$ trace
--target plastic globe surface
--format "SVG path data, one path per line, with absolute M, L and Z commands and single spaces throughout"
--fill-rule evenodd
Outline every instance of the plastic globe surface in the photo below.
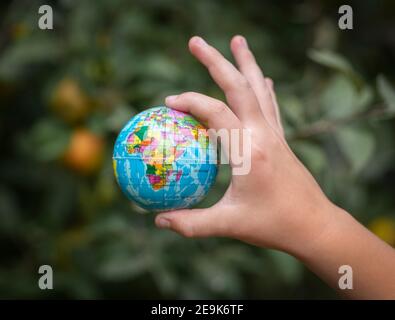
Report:
M 217 174 L 216 149 L 209 139 L 205 127 L 190 115 L 164 106 L 159 106 L 148 109 L 134 116 L 121 131 L 115 143 L 113 155 L 113 164 L 115 176 L 120 187 L 125 195 L 141 207 L 151 211 L 161 211 L 191 207 L 203 199 L 214 182 Z

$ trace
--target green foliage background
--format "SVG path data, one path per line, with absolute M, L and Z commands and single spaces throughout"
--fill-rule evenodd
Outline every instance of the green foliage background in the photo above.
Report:
M 328 196 L 335 202 L 351 212 L 366 226 L 376 222 L 374 230 L 395 246 L 394 207 L 395 149 L 394 133 L 395 93 L 392 82 L 395 78 L 395 3 L 389 0 L 348 1 L 354 10 L 354 30 L 342 31 L 337 28 L 338 10 L 343 1 L 208 1 L 155 0 L 25 1 L 20 0 L 0 3 L 0 298 L 334 298 L 336 294 L 289 255 L 269 250 L 259 249 L 228 239 L 185 239 L 175 234 L 154 228 L 153 215 L 143 213 L 124 198 L 115 183 L 111 165 L 112 148 L 118 131 L 130 117 L 149 106 L 162 104 L 165 96 L 186 91 L 197 91 L 223 99 L 223 95 L 210 78 L 205 69 L 187 52 L 187 40 L 194 34 L 203 36 L 231 59 L 228 44 L 232 34 L 242 34 L 246 36 L 265 74 L 274 79 L 286 132 L 292 148 L 312 172 Z M 104 141 L 104 160 L 99 170 L 87 175 L 65 165 L 61 159 L 68 147 L 73 132 L 82 126 Z M 62 79 L 70 79 L 92 107 L 76 121 L 67 121 L 50 107 L 52 97 Z M 54 291 L 40 291 L 37 286 L 38 266 L 48 264 L 54 268 Z M 54 30 L 41 31 L 37 26 L 39 4 L 51 4 L 54 10 Z M 229 183 L 229 170 L 224 167 L 203 206 L 207 206 L 219 199 Z

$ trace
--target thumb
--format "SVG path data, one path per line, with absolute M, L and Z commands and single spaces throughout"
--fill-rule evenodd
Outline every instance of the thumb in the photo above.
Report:
M 161 213 L 156 216 L 155 223 L 157 227 L 170 229 L 188 238 L 193 237 L 225 236 L 227 231 L 227 219 L 225 212 L 216 206 L 204 209 L 185 209 Z

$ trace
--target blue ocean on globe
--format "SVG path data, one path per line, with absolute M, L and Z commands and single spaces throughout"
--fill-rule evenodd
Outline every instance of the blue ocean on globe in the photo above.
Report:
M 126 196 L 144 209 L 152 211 L 161 211 L 185 208 L 193 206 L 202 200 L 207 194 L 214 182 L 217 174 L 217 150 L 210 140 L 206 128 L 190 115 L 164 106 L 159 106 L 148 109 L 134 116 L 121 131 L 115 143 L 113 154 L 113 166 L 116 179 L 121 189 Z

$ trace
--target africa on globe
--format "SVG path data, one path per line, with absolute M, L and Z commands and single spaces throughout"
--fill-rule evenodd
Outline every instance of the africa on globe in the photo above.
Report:
M 148 109 L 134 116 L 121 131 L 115 143 L 113 155 L 113 166 L 116 179 L 124 194 L 142 208 L 152 211 L 160 211 L 185 208 L 191 207 L 201 201 L 207 194 L 217 175 L 216 148 L 209 138 L 208 132 L 203 125 L 190 115 L 164 106 L 159 106 Z

